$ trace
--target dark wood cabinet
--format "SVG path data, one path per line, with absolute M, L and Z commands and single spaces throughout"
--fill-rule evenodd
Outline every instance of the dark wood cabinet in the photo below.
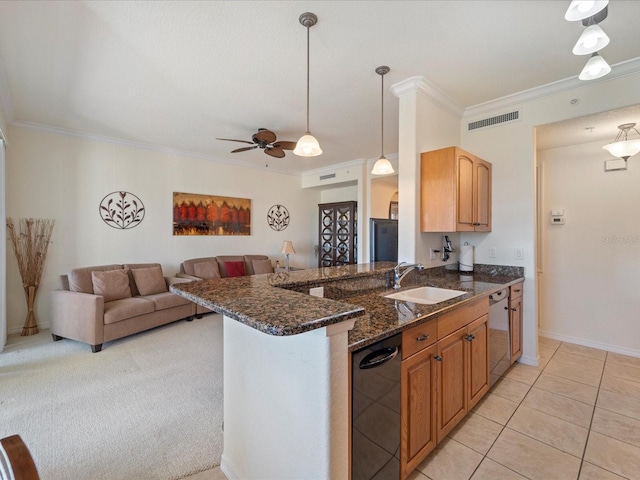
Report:
M 319 204 L 319 222 L 318 267 L 338 266 L 357 263 L 357 202 L 353 201 Z

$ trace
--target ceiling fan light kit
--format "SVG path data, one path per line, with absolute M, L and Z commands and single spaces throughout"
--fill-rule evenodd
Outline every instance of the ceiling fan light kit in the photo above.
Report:
M 374 165 L 371 174 L 374 175 L 385 175 L 394 173 L 394 169 L 388 159 L 384 155 L 384 75 L 388 73 L 391 69 L 387 66 L 378 66 L 375 71 L 377 74 L 381 76 L 381 155 Z
M 311 133 L 309 126 L 309 82 L 310 75 L 309 46 L 309 28 L 317 23 L 317 16 L 310 12 L 305 12 L 299 16 L 299 21 L 307 30 L 307 126 L 305 134 L 300 138 L 293 152 L 296 155 L 306 157 L 311 157 L 320 155 L 322 152 L 319 143 Z
M 625 163 L 630 157 L 640 153 L 640 138 L 636 139 L 628 140 L 628 135 L 630 130 L 633 130 L 640 135 L 640 132 L 635 127 L 636 123 L 627 123 L 618 126 L 619 131 L 613 143 L 608 144 L 603 146 L 603 148 L 610 152 L 613 156 L 624 159 Z
M 608 64 L 597 52 L 609 44 L 610 39 L 598 24 L 606 18 L 608 14 L 608 0 L 573 0 L 565 13 L 565 19 L 569 21 L 581 21 L 586 28 L 581 35 L 573 48 L 572 53 L 576 55 L 591 55 L 585 66 L 579 75 L 579 80 L 592 80 L 603 77 L 611 71 L 611 67 Z

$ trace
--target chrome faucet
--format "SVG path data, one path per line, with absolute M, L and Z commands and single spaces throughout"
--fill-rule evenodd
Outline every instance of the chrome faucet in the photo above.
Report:
M 397 289 L 401 288 L 401 282 L 404 277 L 410 272 L 415 269 L 419 271 L 423 270 L 424 266 L 420 263 L 414 264 L 409 264 L 405 262 L 401 262 L 394 267 L 394 283 L 393 288 Z M 400 274 L 401 267 L 404 267 L 404 273 Z

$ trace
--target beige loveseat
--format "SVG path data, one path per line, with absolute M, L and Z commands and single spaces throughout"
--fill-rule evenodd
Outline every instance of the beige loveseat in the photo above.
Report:
M 250 275 L 266 273 L 273 273 L 274 269 L 268 256 L 264 255 L 220 255 L 222 256 L 197 258 L 186 260 L 180 265 L 180 271 L 177 275 L 180 279 L 197 280 L 223 278 L 240 274 L 246 275 Z M 212 311 L 198 304 L 196 307 L 196 313 L 198 317 Z
M 90 344 L 94 353 L 101 350 L 103 343 L 182 319 L 192 320 L 196 307 L 194 303 L 168 291 L 168 286 L 174 283 L 187 282 L 187 279 L 171 278 L 163 276 L 160 264 L 118 264 L 79 268 L 70 271 L 68 275 L 61 275 L 62 289 L 53 291 L 51 295 L 51 331 L 54 341 L 66 338 Z

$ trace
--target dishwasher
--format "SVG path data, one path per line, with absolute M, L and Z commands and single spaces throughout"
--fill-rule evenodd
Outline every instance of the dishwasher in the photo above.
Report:
M 508 289 L 504 289 L 489 295 L 489 369 L 490 373 L 489 384 L 491 386 L 504 374 L 511 364 L 509 317 L 508 302 Z
M 397 480 L 400 475 L 400 418 L 401 396 L 401 333 L 367 347 L 352 354 L 352 480 Z

